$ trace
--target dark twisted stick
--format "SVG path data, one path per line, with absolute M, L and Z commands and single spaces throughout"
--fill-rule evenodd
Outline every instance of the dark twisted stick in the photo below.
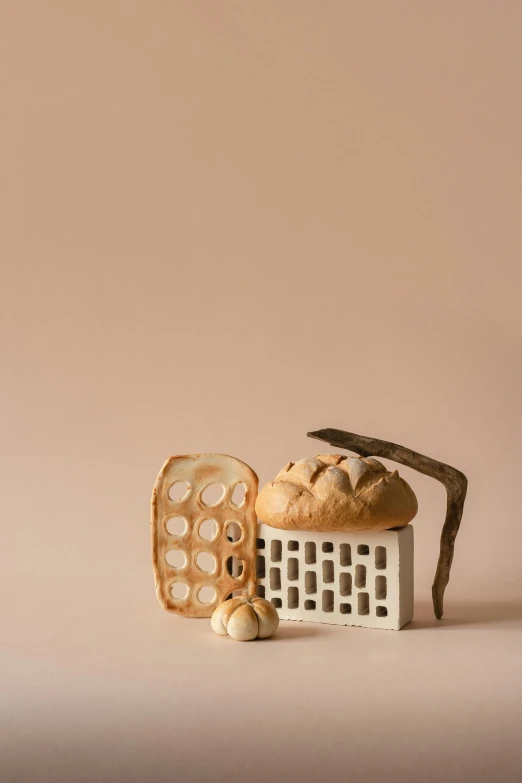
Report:
M 363 457 L 374 456 L 394 460 L 440 481 L 447 490 L 447 507 L 446 516 L 441 536 L 440 553 L 432 591 L 434 611 L 437 620 L 443 617 L 443 598 L 445 589 L 449 579 L 454 550 L 454 545 L 461 521 L 467 489 L 467 477 L 457 469 L 394 443 L 355 434 L 336 429 L 328 428 L 307 433 L 309 437 L 324 441 L 335 447 L 349 450 Z

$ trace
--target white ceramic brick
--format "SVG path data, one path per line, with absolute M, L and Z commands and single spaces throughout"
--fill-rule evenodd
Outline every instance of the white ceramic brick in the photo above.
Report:
M 413 614 L 413 529 L 411 525 L 398 529 L 379 532 L 334 532 L 330 533 L 281 530 L 259 523 L 257 557 L 258 569 L 258 593 L 274 603 L 281 619 L 398 630 L 411 621 Z M 308 562 L 315 544 L 315 563 Z

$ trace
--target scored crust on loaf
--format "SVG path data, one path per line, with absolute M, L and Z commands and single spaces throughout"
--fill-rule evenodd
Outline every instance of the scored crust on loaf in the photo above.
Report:
M 323 531 L 344 530 L 383 530 L 407 525 L 414 517 L 418 508 L 416 496 L 405 480 L 400 477 L 397 471 L 391 472 L 379 461 L 371 457 L 366 458 L 328 454 L 289 463 L 277 474 L 275 479 L 261 489 L 256 502 L 256 512 L 261 521 L 275 528 Z
M 154 487 L 151 506 L 151 529 L 153 564 L 157 597 L 166 610 L 189 617 L 210 617 L 216 607 L 234 591 L 255 590 L 256 520 L 254 506 L 258 488 L 258 478 L 254 471 L 243 462 L 231 456 L 218 454 L 197 454 L 170 457 L 162 467 Z M 224 488 L 224 494 L 218 502 L 211 505 L 203 499 L 208 488 L 217 484 Z M 210 561 L 209 554 L 214 557 L 214 571 L 208 574 L 198 566 L 198 556 L 201 552 Z M 176 482 L 186 482 L 188 488 L 184 496 L 177 500 L 170 499 L 169 493 Z M 201 534 L 200 527 L 207 520 L 215 520 L 216 535 L 210 541 Z M 175 535 L 168 531 L 169 522 L 180 518 L 185 521 L 185 531 Z M 245 494 L 242 504 L 236 505 L 232 497 L 237 484 L 244 484 Z M 200 590 L 205 587 L 214 589 L 214 599 L 207 602 L 198 597 Z M 184 598 L 177 597 L 171 592 L 181 582 L 189 590 Z M 168 562 L 167 557 L 173 554 L 185 563 L 175 567 Z M 242 573 L 230 559 L 234 556 L 242 562 Z M 229 534 L 232 529 L 237 533 L 241 532 L 241 536 Z M 236 523 L 240 528 L 229 527 L 230 523 Z

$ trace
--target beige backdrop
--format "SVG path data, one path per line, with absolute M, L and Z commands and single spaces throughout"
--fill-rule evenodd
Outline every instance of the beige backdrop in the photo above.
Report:
M 520 2 L 352 2 L 348 0 L 105 0 L 1 0 L 0 5 L 2 344 L 1 373 L 3 646 L 2 779 L 6 781 L 230 781 L 243 774 L 254 780 L 515 781 L 522 772 L 519 732 L 521 719 L 521 381 L 522 7 Z M 469 475 L 469 492 L 442 624 L 434 628 L 429 603 L 445 500 L 441 485 L 403 469 L 421 503 L 416 523 L 416 620 L 407 632 L 396 633 L 285 624 L 273 642 L 236 646 L 212 635 L 207 621 L 184 621 L 163 612 L 155 600 L 149 556 L 148 503 L 156 472 L 169 454 L 219 450 L 245 459 L 266 482 L 285 462 L 318 452 L 306 431 L 335 426 L 401 443 L 450 463 Z

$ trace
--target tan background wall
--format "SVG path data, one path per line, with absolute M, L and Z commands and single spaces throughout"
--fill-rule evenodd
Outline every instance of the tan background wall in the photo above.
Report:
M 18 716 L 8 758 L 23 780 L 38 779 L 24 747 L 50 747 L 47 762 L 67 757 L 76 744 L 65 728 L 82 698 L 47 721 L 44 704 L 61 702 L 83 677 L 106 680 L 107 703 L 92 709 L 80 736 L 99 730 L 100 711 L 118 721 L 134 704 L 110 695 L 123 643 L 135 651 L 158 626 L 174 659 L 180 627 L 155 604 L 148 548 L 148 502 L 155 475 L 168 454 L 219 450 L 245 459 L 265 482 L 287 461 L 317 452 L 305 431 L 330 426 L 392 440 L 458 466 L 469 476 L 470 490 L 446 602 L 449 621 L 465 601 L 475 602 L 520 600 L 521 494 L 521 286 L 522 112 L 520 106 L 522 4 L 515 2 L 187 2 L 4 1 L 0 5 L 2 345 L 0 402 L 2 452 L 2 582 L 9 668 L 7 701 Z M 417 599 L 427 607 L 445 506 L 442 486 L 404 470 L 419 496 L 420 512 L 415 523 Z M 32 721 L 54 727 L 64 745 L 30 733 Z M 201 672 L 211 666 L 189 623 Z M 105 768 L 105 779 L 120 779 L 116 760 Z M 135 660 L 127 674 L 134 682 L 142 670 Z M 300 655 L 315 648 L 303 638 Z

